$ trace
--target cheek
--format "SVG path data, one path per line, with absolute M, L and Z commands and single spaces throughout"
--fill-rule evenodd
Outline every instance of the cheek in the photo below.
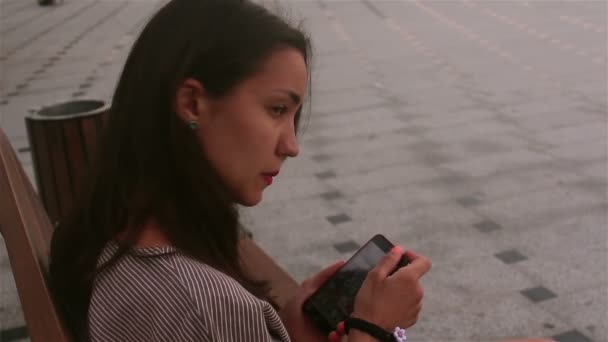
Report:
M 204 150 L 207 157 L 226 184 L 233 191 L 241 191 L 241 188 L 248 188 L 253 179 L 261 170 L 263 157 L 260 144 L 263 138 L 260 134 L 243 122 L 237 123 L 233 122 L 222 126 L 218 125 L 214 127 L 213 131 L 208 132 L 203 138 Z

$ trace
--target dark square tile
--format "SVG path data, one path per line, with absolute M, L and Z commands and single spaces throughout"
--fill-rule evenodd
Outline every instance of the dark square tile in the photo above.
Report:
M 20 90 L 24 89 L 28 87 L 28 84 L 27 83 L 23 83 L 18 85 L 17 84 L 16 89 Z
M 72 95 L 72 97 L 79 97 L 84 95 L 86 93 L 82 91 L 77 91 L 79 92 L 74 92 Z
M 353 240 L 349 240 L 344 242 L 340 243 L 334 245 L 334 248 L 340 253 L 344 253 L 353 252 L 359 249 L 360 245 L 354 241 Z
M 335 225 L 351 221 L 352 220 L 349 215 L 343 214 L 337 214 L 339 215 L 335 215 L 326 217 L 327 220 L 334 225 Z
M 508 250 L 495 254 L 495 256 L 506 264 L 511 264 L 522 261 L 527 260 L 528 258 L 515 249 L 510 249 L 512 250 Z
M 540 287 L 536 287 L 520 291 L 523 295 L 535 303 L 550 299 L 558 297 L 557 296 L 557 295 L 548 289 L 542 286 L 538 286 Z
M 91 84 L 89 83 L 84 83 L 80 85 L 79 88 L 82 89 L 86 89 L 91 87 Z
M 328 200 L 332 200 L 340 198 L 343 198 L 344 196 L 340 191 L 336 190 L 337 191 L 332 191 L 324 193 L 320 195 L 323 199 Z
M 19 92 L 17 91 L 12 92 L 5 95 L 8 97 L 13 97 L 19 94 Z
M 481 202 L 482 201 L 477 198 L 472 196 L 467 196 L 456 199 L 456 200 L 459 204 L 465 207 L 470 207 L 475 206 L 480 204 Z
M 4 105 L 8 104 L 9 101 L 5 99 L 5 100 L 0 101 L 0 105 Z
M 321 162 L 327 161 L 332 159 L 332 157 L 328 155 L 324 154 L 316 154 L 318 155 L 314 155 L 311 157 L 314 161 Z
M 8 342 L 27 338 L 29 334 L 26 326 L 19 326 L 21 327 L 16 327 L 7 329 L 0 331 L 0 341 L 4 342 Z
M 45 69 L 43 68 L 41 69 L 36 70 L 35 69 L 34 74 L 38 75 L 44 73 L 45 71 Z
M 316 177 L 323 180 L 324 179 L 335 178 L 336 176 L 336 174 L 332 171 L 323 171 L 325 172 L 317 173 L 315 175 Z
M 556 342 L 593 342 L 592 340 L 576 330 L 572 330 L 552 337 Z
M 28 146 L 20 148 L 19 147 L 18 152 L 21 153 L 30 152 L 31 148 Z
M 502 229 L 502 226 L 493 221 L 489 220 L 485 220 L 474 224 L 475 229 L 476 228 L 482 232 L 489 232 L 497 230 Z

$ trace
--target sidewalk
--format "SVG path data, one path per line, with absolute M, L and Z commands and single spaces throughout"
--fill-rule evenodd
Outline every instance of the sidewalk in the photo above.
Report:
M 552 336 L 561 342 L 580 341 L 608 342 L 608 280 L 607 59 L 607 6 L 605 2 L 528 1 L 316 1 L 295 0 L 282 2 L 297 19 L 301 15 L 316 47 L 311 118 L 301 138 L 302 154 L 288 163 L 260 206 L 243 210 L 243 218 L 258 242 L 300 281 L 339 259 L 346 258 L 375 233 L 381 232 L 395 242 L 432 258 L 434 269 L 424 278 L 425 304 L 420 321 L 407 335 L 414 341 L 494 341 L 503 337 Z M 32 180 L 33 174 L 23 116 L 33 107 L 74 98 L 110 99 L 113 88 L 130 47 L 144 21 L 166 0 L 67 0 L 57 7 L 38 7 L 34 1 L 0 0 L 0 122 Z M 0 246 L 0 342 L 19 340 L 27 335 L 4 247 Z

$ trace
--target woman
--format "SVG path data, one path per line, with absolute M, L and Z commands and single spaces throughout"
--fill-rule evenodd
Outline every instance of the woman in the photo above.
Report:
M 299 151 L 296 134 L 309 81 L 310 45 L 304 34 L 261 7 L 248 1 L 228 0 L 172 0 L 153 17 L 133 46 L 116 89 L 99 154 L 78 209 L 57 228 L 52 241 L 50 271 L 52 288 L 74 335 L 78 340 L 105 341 L 290 341 L 319 341 L 326 340 L 302 313 L 302 302 L 342 265 L 338 262 L 302 284 L 295 296 L 279 315 L 269 302 L 266 285 L 251 280 L 241 267 L 238 254 L 239 222 L 235 204 L 250 206 L 256 205 L 287 157 L 296 157 Z M 427 259 L 410 252 L 411 265 L 388 277 L 403 253 L 398 249 L 386 257 L 367 279 L 355 302 L 355 316 L 390 331 L 398 326 L 405 328 L 413 325 L 421 308 L 422 292 L 418 279 L 431 267 Z M 374 341 L 366 332 L 352 329 L 348 341 Z

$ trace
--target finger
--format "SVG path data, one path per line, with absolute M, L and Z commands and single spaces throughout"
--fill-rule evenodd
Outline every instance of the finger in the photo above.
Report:
M 416 259 L 421 257 L 421 255 L 411 250 L 408 250 L 404 252 L 405 257 L 407 257 L 407 260 L 411 262 L 412 261 Z
M 425 275 L 431 268 L 431 263 L 429 259 L 425 257 L 409 251 L 404 254 L 407 256 L 410 262 L 407 267 L 404 267 L 402 271 L 412 273 L 418 279 Z
M 399 246 L 395 246 L 384 256 L 375 268 L 375 271 L 381 279 L 386 278 L 397 266 L 403 255 L 403 249 Z

